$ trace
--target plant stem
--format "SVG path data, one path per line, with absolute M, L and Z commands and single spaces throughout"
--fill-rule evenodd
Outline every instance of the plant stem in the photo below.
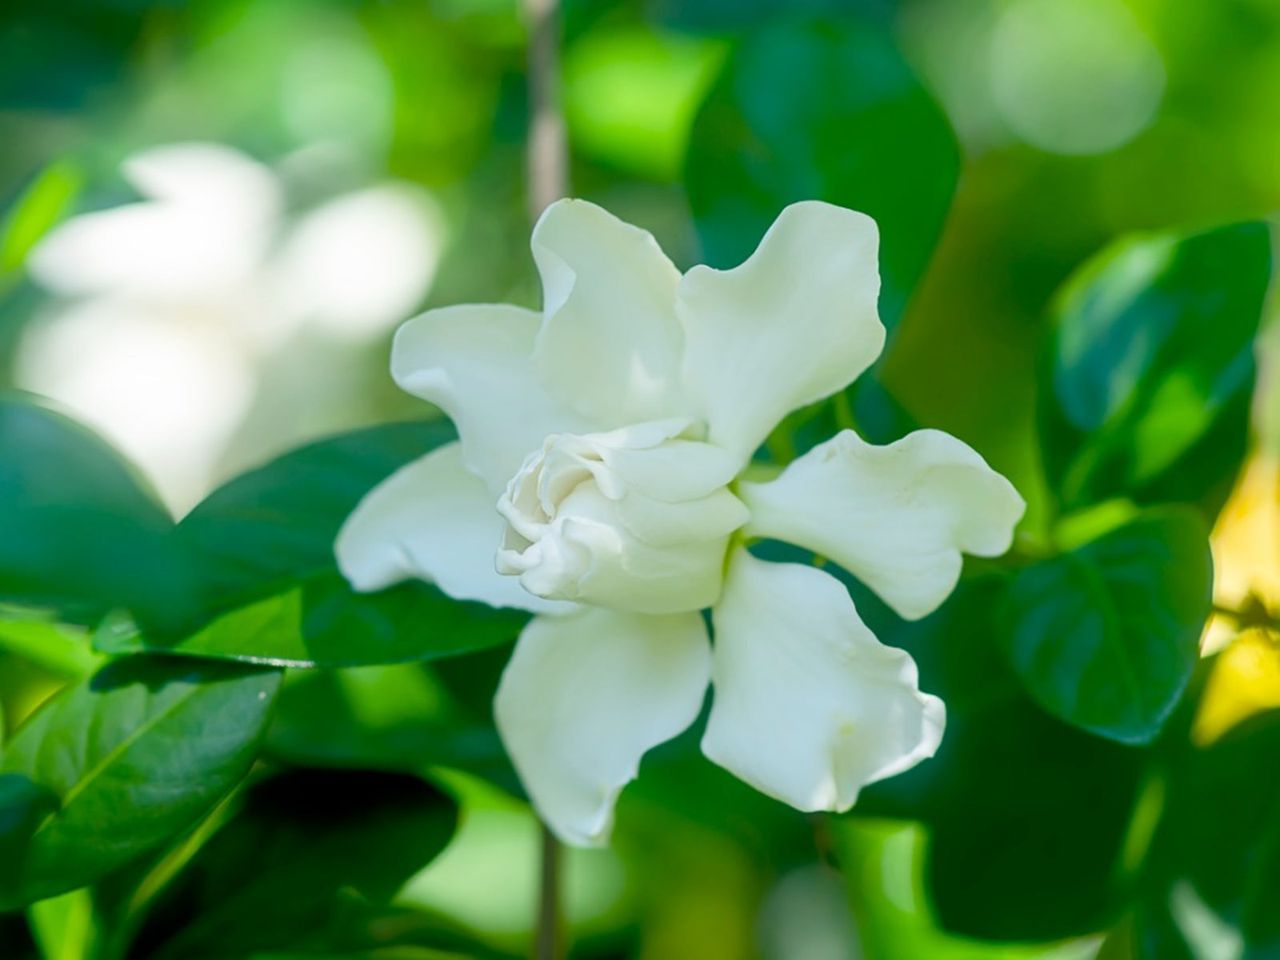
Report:
M 1249 594 L 1238 608 L 1215 602 L 1212 608 L 1214 614 L 1232 620 L 1240 630 L 1256 628 L 1274 632 L 1280 632 L 1280 617 L 1273 616 L 1265 603 L 1257 595 Z
M 527 173 L 528 197 L 531 219 L 536 220 L 547 205 L 566 195 L 568 175 L 566 131 L 560 100 L 560 25 L 557 0 L 522 0 L 529 33 L 528 59 L 529 133 L 527 148 Z
M 546 825 L 541 824 L 541 865 L 539 883 L 539 896 L 534 957 L 538 960 L 559 960 L 564 956 L 559 897 L 560 889 L 562 851 L 558 840 Z
M 560 35 L 559 0 L 521 0 L 529 34 L 528 55 L 529 134 L 527 148 L 527 196 L 531 220 L 535 222 L 547 206 L 566 194 L 568 186 L 568 160 L 566 130 L 560 100 Z M 562 850 L 554 834 L 543 824 L 541 828 L 541 858 L 537 920 L 534 953 L 536 960 L 560 960 L 564 955 L 560 898 Z

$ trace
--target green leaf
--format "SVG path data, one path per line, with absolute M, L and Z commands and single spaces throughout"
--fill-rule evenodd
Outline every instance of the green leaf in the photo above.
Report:
M 43 960 L 89 960 L 93 957 L 100 933 L 94 910 L 93 896 L 88 888 L 81 888 L 56 897 L 38 901 L 28 908 L 27 915 L 33 936 L 39 945 Z
M 1032 697 L 1049 712 L 1081 728 L 1123 743 L 1147 743 L 1157 735 L 1184 691 L 1199 656 L 1199 638 L 1211 605 L 1212 565 L 1206 527 L 1194 510 L 1170 507 L 1148 513 L 1075 550 L 1021 570 L 1012 581 L 1002 606 L 1000 640 L 1013 666 Z
M 931 833 L 925 870 L 929 900 L 941 928 L 969 937 L 1006 941 L 1044 941 L 1091 934 L 1115 921 L 1127 904 L 1132 881 L 1124 869 L 1123 853 L 1148 753 L 1089 734 L 1046 714 L 1030 700 L 997 646 L 996 612 L 1005 589 L 1004 577 L 991 575 L 964 582 L 938 612 L 914 624 L 897 621 L 866 590 L 854 590 L 859 612 L 884 642 L 907 649 L 919 664 L 921 689 L 940 696 L 947 705 L 947 729 L 937 755 L 906 773 L 867 787 L 853 813 L 922 821 Z
M 400 467 L 455 438 L 454 430 L 446 421 L 396 423 L 347 433 L 306 445 L 228 482 L 195 507 L 178 525 L 178 538 L 184 549 L 200 559 L 204 609 L 225 609 L 275 592 L 301 579 L 334 570 L 333 544 L 341 525 L 367 492 Z
M 832 823 L 831 837 L 843 871 L 848 880 L 846 888 L 866 956 L 881 960 L 1084 960 L 1097 957 L 1096 948 L 1087 943 L 1065 950 L 1062 945 L 992 943 L 954 936 L 939 929 L 932 917 L 924 888 L 924 865 L 928 840 L 918 824 L 850 818 L 845 818 Z
M 357 594 L 335 573 L 308 578 L 287 591 L 224 613 L 194 633 L 171 639 L 136 631 L 112 638 L 104 649 L 114 654 L 150 651 L 281 666 L 339 667 L 410 662 L 458 655 L 508 642 L 518 633 L 525 616 L 517 612 L 497 610 L 482 604 L 453 600 L 434 586 L 415 582 L 399 585 L 372 595 Z
M 1046 388 L 1041 395 L 1042 443 L 1047 472 L 1065 507 L 1075 508 L 1115 496 L 1130 496 L 1144 501 L 1197 500 L 1224 484 L 1235 472 L 1246 443 L 1249 401 L 1255 376 L 1253 347 L 1271 274 L 1270 239 L 1264 223 L 1243 223 L 1189 236 L 1165 234 L 1123 239 L 1080 268 L 1059 294 L 1047 355 Z
M 400 774 L 359 771 L 295 770 L 260 783 L 248 791 L 242 811 L 216 833 L 192 860 L 139 940 L 147 956 L 158 959 L 203 956 L 240 956 L 254 951 L 298 947 L 352 904 L 387 903 L 407 880 L 434 859 L 445 847 L 457 827 L 454 801 L 418 778 Z
M 173 520 L 141 482 L 129 464 L 92 433 L 63 416 L 20 396 L 0 397 L 0 602 L 53 610 L 65 619 L 87 624 L 113 607 L 142 605 L 153 595 L 179 601 L 190 592 L 187 571 L 168 543 Z
M 450 599 L 435 586 L 413 581 L 373 594 L 358 594 L 349 588 L 337 570 L 332 547 L 340 527 L 364 494 L 396 469 L 454 437 L 448 423 L 398 423 L 351 433 L 305 446 L 225 485 L 196 507 L 177 527 L 176 542 L 200 577 L 198 602 L 184 610 L 169 605 L 163 596 L 141 614 L 138 634 L 102 638 L 113 654 L 142 649 L 276 664 L 341 666 L 412 661 L 452 655 L 505 642 L 515 637 L 526 615 Z M 166 629 L 163 625 L 177 621 L 187 625 L 183 630 Z
M 84 630 L 54 622 L 43 612 L 0 606 L 0 650 L 11 653 L 63 677 L 77 679 L 86 675 L 101 665 L 102 658 L 94 653 Z
M 33 247 L 68 211 L 82 187 L 84 178 L 82 171 L 66 160 L 59 160 L 52 163 L 39 172 L 0 223 L 0 277 L 18 270 Z
M 53 793 L 59 808 L 43 818 L 32 838 L 9 904 L 45 898 L 85 885 L 156 847 L 189 826 L 238 783 L 251 765 L 279 683 L 279 673 L 240 666 L 142 658 L 115 662 L 54 700 L 22 726 L 0 757 L 0 774 L 17 774 Z
M 686 172 L 686 186 L 707 263 L 722 268 L 744 261 L 782 208 L 793 201 L 819 199 L 865 212 L 876 219 L 881 229 L 881 317 L 892 331 L 929 260 L 947 213 L 959 173 L 959 150 L 944 115 L 903 60 L 886 28 L 857 20 L 774 21 L 744 38 L 696 119 Z
M 1167 782 L 1166 809 L 1151 853 L 1143 894 L 1135 914 L 1132 935 L 1142 960 L 1229 957 L 1251 960 L 1277 956 L 1280 943 L 1280 815 L 1280 781 L 1272 773 L 1280 751 L 1280 712 L 1272 711 L 1254 718 L 1205 749 L 1186 749 L 1174 761 Z
M 58 799 L 55 794 L 20 774 L 0 773 L 0 863 L 5 865 L 0 874 L 0 912 L 14 901 L 23 866 L 32 837 L 42 821 L 58 808 Z
M 367 666 L 337 670 L 289 671 L 263 748 L 269 756 L 295 764 L 385 769 L 412 772 L 436 765 L 464 769 L 519 795 L 520 786 L 493 724 L 492 698 L 509 651 L 502 649 L 439 662 Z M 456 675 L 465 673 L 465 685 Z M 481 689 L 468 690 L 467 683 Z

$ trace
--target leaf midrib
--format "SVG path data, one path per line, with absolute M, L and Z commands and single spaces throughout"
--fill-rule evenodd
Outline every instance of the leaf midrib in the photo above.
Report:
M 168 719 L 175 710 L 188 704 L 190 700 L 208 688 L 199 684 L 191 684 L 188 691 L 176 699 L 162 711 L 147 719 L 89 769 L 85 776 L 76 782 L 60 800 L 60 806 L 46 817 L 33 833 L 33 839 L 43 833 L 47 827 L 69 808 L 104 772 L 107 768 L 164 720 Z

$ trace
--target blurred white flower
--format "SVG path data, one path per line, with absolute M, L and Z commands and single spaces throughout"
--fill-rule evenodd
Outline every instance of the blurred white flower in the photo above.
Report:
M 52 231 L 33 251 L 27 264 L 35 281 L 66 301 L 30 327 L 19 348 L 16 375 L 19 386 L 54 398 L 108 437 L 142 466 L 172 509 L 181 513 L 208 490 L 227 445 L 253 405 L 265 365 L 285 345 L 327 337 L 349 344 L 377 338 L 419 304 L 433 278 L 441 243 L 440 219 L 427 194 L 406 185 L 390 183 L 339 196 L 293 222 L 286 218 L 284 184 L 271 169 L 230 148 L 213 144 L 191 143 L 153 148 L 129 158 L 123 172 L 143 200 L 74 218 Z M 242 456 L 265 456 L 301 437 L 260 433 Z M 308 388 L 315 401 L 333 400 L 334 385 L 312 377 Z
M 545 211 L 531 243 L 545 291 L 542 314 L 505 306 L 454 307 L 429 312 L 400 328 L 393 351 L 393 373 L 401 387 L 442 407 L 456 421 L 461 439 L 399 470 L 367 496 L 348 520 L 335 544 L 339 565 L 356 589 L 375 590 L 409 577 L 432 580 L 453 596 L 533 611 L 497 691 L 496 717 L 503 739 L 539 813 L 567 842 L 591 846 L 608 839 L 616 797 L 649 748 L 683 731 L 697 716 L 709 681 L 716 689 L 702 748 L 706 755 L 762 791 L 802 810 L 847 810 L 864 785 L 905 770 L 935 752 L 944 729 L 944 704 L 918 689 L 916 665 L 905 652 L 882 645 L 861 620 L 844 585 L 818 568 L 758 560 L 743 547 L 749 538 L 776 538 L 815 551 L 858 575 L 903 617 L 918 618 L 934 610 L 957 584 L 964 552 L 990 557 L 1005 552 L 1025 505 L 1013 487 L 968 446 L 941 431 L 921 430 L 885 447 L 872 446 L 847 430 L 801 457 L 769 483 L 739 477 L 756 448 L 786 413 L 846 387 L 876 359 L 885 338 L 876 310 L 878 232 L 869 217 L 821 202 L 798 203 L 783 211 L 751 258 L 732 271 L 695 267 L 682 277 L 648 234 L 583 201 L 561 201 Z M 712 608 L 714 651 L 700 609 Z

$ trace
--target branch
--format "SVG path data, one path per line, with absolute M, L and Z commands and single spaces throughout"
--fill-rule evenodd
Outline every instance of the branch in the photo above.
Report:
M 547 206 L 566 194 L 568 177 L 566 130 L 560 103 L 560 28 L 557 0 L 522 0 L 529 33 L 528 59 L 529 133 L 527 148 L 527 190 L 530 218 L 535 222 Z M 562 851 L 556 838 L 544 824 L 541 828 L 541 861 L 538 908 L 534 955 L 537 960 L 560 960 L 564 955 L 560 897 Z
M 558 0 L 522 0 L 529 31 L 528 64 L 529 116 L 529 137 L 527 147 L 527 169 L 528 197 L 531 219 L 535 220 L 550 203 L 567 194 L 567 153 L 566 130 L 560 103 L 560 25 L 558 15 Z

